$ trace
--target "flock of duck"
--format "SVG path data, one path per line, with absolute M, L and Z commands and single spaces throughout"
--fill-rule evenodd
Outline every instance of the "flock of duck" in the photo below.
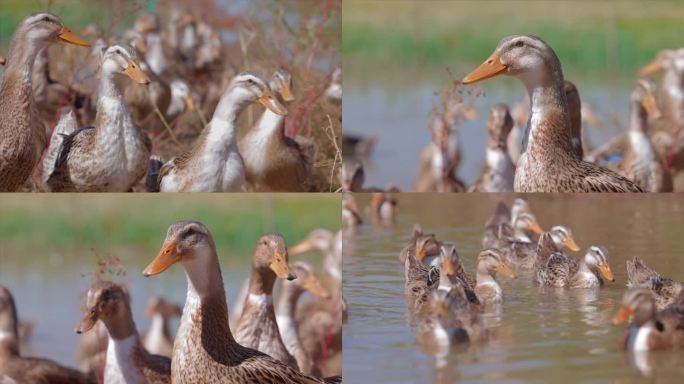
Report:
M 156 276 L 177 263 L 182 264 L 187 276 L 187 295 L 184 309 L 159 297 L 151 298 L 145 313 L 154 320 L 148 333 L 140 337 L 133 319 L 129 294 L 124 286 L 99 278 L 94 281 L 87 292 L 84 315 L 76 330 L 82 337 L 78 355 L 81 371 L 65 367 L 46 359 L 22 357 L 19 350 L 20 340 L 16 307 L 10 290 L 0 285 L 0 384 L 35 383 L 227 383 L 341 383 L 341 328 L 346 309 L 341 292 L 341 235 L 318 228 L 289 250 L 292 255 L 313 250 L 324 254 L 324 279 L 320 280 L 310 265 L 303 261 L 289 262 L 288 249 L 282 236 L 268 233 L 258 240 L 253 254 L 251 275 L 246 284 L 247 289 L 239 295 L 230 320 L 219 259 L 211 232 L 204 224 L 194 221 L 181 221 L 170 225 L 160 252 L 143 271 L 144 276 Z M 179 327 L 174 340 L 169 327 L 169 319 L 180 315 Z M 298 306 L 299 299 L 304 292 L 310 292 L 314 298 Z M 280 281 L 275 306 L 272 297 L 276 279 Z
M 454 86 L 476 83 L 499 75 L 513 76 L 522 81 L 529 93 L 529 106 L 517 106 L 512 111 L 505 103 L 492 106 L 487 122 L 488 135 L 483 172 L 471 186 L 467 186 L 456 176 L 461 157 L 455 128 L 461 120 L 477 118 L 477 111 L 460 97 L 452 97 L 445 103 L 444 110 L 437 114 L 430 125 L 431 141 L 421 154 L 419 164 L 419 175 L 413 188 L 417 192 L 435 191 L 450 192 L 661 192 L 684 190 L 680 180 L 684 166 L 684 140 L 680 134 L 684 120 L 684 49 L 666 49 L 640 71 L 641 78 L 636 81 L 630 95 L 629 124 L 625 134 L 590 152 L 583 137 L 583 121 L 592 119 L 593 115 L 581 102 L 578 87 L 564 78 L 560 61 L 552 48 L 537 36 L 516 35 L 503 38 L 489 58 Z M 348 155 L 345 159 L 343 181 L 360 191 L 364 190 L 362 184 L 352 184 L 352 179 L 363 180 L 362 160 L 372 148 L 375 140 L 359 137 L 345 137 L 344 142 Z M 656 84 L 647 75 L 663 73 L 660 90 L 661 101 L 659 106 Z M 456 96 L 460 95 L 461 90 L 451 90 Z
M 237 73 L 226 57 L 228 49 L 221 40 L 219 31 L 188 11 L 173 5 L 167 21 L 152 13 L 140 14 L 132 28 L 119 37 L 108 36 L 91 26 L 86 32 L 95 41 L 91 44 L 65 27 L 59 17 L 49 13 L 36 13 L 25 18 L 13 33 L 6 58 L 0 58 L 4 71 L 0 91 L 0 191 L 13 191 L 29 189 L 86 192 L 145 190 L 151 191 L 312 191 L 315 187 L 313 168 L 317 147 L 310 137 L 285 135 L 285 121 L 289 105 L 295 100 L 292 75 L 285 67 L 275 68 L 272 78 L 266 79 L 253 72 Z M 336 109 L 341 105 L 341 70 L 327 76 L 318 94 Z M 238 140 L 237 121 L 242 111 L 251 104 L 260 104 L 266 109 L 242 140 Z M 184 149 L 178 139 L 186 120 L 198 117 L 201 121 L 201 134 L 192 145 Z M 57 41 L 92 48 L 85 61 L 96 61 L 91 65 L 82 62 L 85 52 L 69 51 L 56 55 L 48 48 Z M 79 81 L 72 79 L 70 84 L 63 84 L 51 77 L 56 66 L 69 73 L 77 72 Z M 177 144 L 172 151 L 157 147 L 161 138 Z M 78 61 L 75 68 L 61 68 L 74 60 Z M 177 122 L 175 129 L 171 130 L 168 122 Z M 206 123 L 205 112 L 213 117 Z M 162 160 L 164 150 L 170 158 Z
M 561 224 L 543 232 L 525 199 L 516 199 L 510 209 L 501 201 L 494 213 L 487 221 L 481 239 L 482 250 L 478 255 L 474 278 L 465 269 L 453 242 L 441 241 L 416 225 L 407 244 L 400 253 L 399 260 L 404 265 L 406 302 L 409 312 L 417 321 L 416 338 L 419 344 L 442 351 L 462 343 L 486 341 L 490 335 L 483 318 L 485 313 L 494 310 L 506 297 L 497 280 L 497 273 L 513 279 L 518 274 L 529 278 L 539 286 L 566 288 L 597 288 L 603 286 L 605 281 L 615 282 L 608 258 L 607 249 L 600 245 L 590 245 L 582 258 L 577 259 L 565 253 L 564 249 L 579 251 L 570 229 Z M 620 308 L 613 318 L 613 324 L 630 322 L 619 342 L 620 349 L 642 351 L 684 347 L 684 283 L 665 277 L 648 267 L 642 259 L 627 260 L 628 289 L 624 294 Z M 531 238 L 534 234 L 540 235 L 536 241 Z

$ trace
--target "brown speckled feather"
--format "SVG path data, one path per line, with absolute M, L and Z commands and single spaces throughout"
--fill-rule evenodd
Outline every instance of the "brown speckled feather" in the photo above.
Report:
M 672 304 L 677 302 L 680 297 L 684 294 L 684 284 L 675 280 L 661 276 L 659 273 L 645 265 L 645 263 L 639 258 L 635 257 L 632 261 L 626 261 L 628 280 L 627 286 L 631 288 L 641 287 L 649 289 L 654 293 L 656 300 L 657 308 L 662 309 Z

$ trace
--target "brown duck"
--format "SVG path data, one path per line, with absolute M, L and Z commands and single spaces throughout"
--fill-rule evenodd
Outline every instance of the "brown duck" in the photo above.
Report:
M 175 342 L 172 363 L 172 383 L 190 383 L 203 382 L 209 384 L 230 382 L 243 383 L 299 384 L 332 383 L 341 382 L 341 378 L 318 379 L 304 374 L 259 351 L 245 347 L 235 341 L 229 326 L 226 298 L 221 271 L 212 235 L 203 224 L 193 221 L 180 221 L 169 226 L 164 244 L 158 255 L 142 273 L 146 276 L 160 274 L 175 263 L 180 262 L 186 270 L 188 285 L 188 295 Z
M 676 302 L 678 297 L 684 294 L 684 284 L 670 278 L 664 277 L 654 270 L 650 268 L 644 263 L 642 259 L 636 257 L 632 260 L 627 260 L 626 264 L 628 279 L 627 286 L 631 288 L 645 288 L 651 290 L 654 295 L 658 309 L 663 309 Z
M 55 42 L 61 41 L 84 46 L 89 44 L 66 28 L 59 17 L 48 13 L 36 13 L 24 19 L 18 26 L 11 39 L 3 77 L 0 86 L 0 154 L 0 191 L 16 191 L 26 182 L 37 165 L 46 144 L 45 128 L 36 109 L 32 88 L 31 75 L 35 59 L 39 52 Z
M 76 332 L 80 334 L 91 330 L 97 321 L 101 320 L 107 329 L 109 335 L 104 374 L 104 383 L 154 383 L 165 384 L 171 382 L 170 372 L 171 362 L 169 358 L 150 354 L 143 348 L 132 316 L 129 297 L 126 291 L 120 286 L 111 282 L 97 282 L 92 285 L 87 294 L 86 313 L 79 325 Z
M 502 74 L 506 74 L 518 77 L 528 89 L 531 107 L 530 119 L 523 143 L 523 151 L 517 164 L 514 188 L 516 192 L 643 192 L 636 184 L 624 177 L 592 163 L 585 162 L 578 158 L 572 148 L 570 118 L 564 87 L 564 80 L 560 62 L 552 48 L 539 38 L 525 35 L 514 35 L 503 38 L 499 43 L 494 53 L 482 64 L 463 79 L 463 84 L 469 84 Z

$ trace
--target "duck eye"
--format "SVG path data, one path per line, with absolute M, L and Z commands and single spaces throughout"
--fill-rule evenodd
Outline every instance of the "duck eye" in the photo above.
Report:
M 250 79 L 247 80 L 249 84 L 254 84 L 254 80 L 250 78 Z
M 43 21 L 48 22 L 50 22 L 50 18 L 46 16 L 46 17 L 43 18 Z
M 522 47 L 524 44 L 525 43 L 521 40 L 520 40 L 516 42 L 515 45 L 517 47 Z
M 266 240 L 262 241 L 262 244 L 266 246 L 267 245 L 268 245 L 266 241 L 264 241 Z

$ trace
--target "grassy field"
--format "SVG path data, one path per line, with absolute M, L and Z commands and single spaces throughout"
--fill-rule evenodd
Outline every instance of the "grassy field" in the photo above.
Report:
M 144 196 L 90 194 L 82 195 L 14 195 L 4 196 L 0 201 L 0 267 L 7 264 L 37 264 L 57 259 L 60 264 L 80 260 L 84 257 L 93 257 L 92 248 L 102 256 L 110 253 L 141 265 L 149 261 L 159 250 L 169 225 L 178 220 L 190 219 L 201 221 L 211 230 L 220 253 L 224 257 L 249 259 L 255 243 L 261 234 L 273 231 L 281 233 L 290 246 L 300 240 L 313 229 L 320 227 L 335 231 L 340 227 L 340 195 L 267 195 L 255 196 L 244 194 L 227 195 L 207 194 L 191 194 Z
M 383 68 L 383 70 L 450 67 L 457 72 L 468 71 L 488 57 L 502 37 L 513 34 L 533 34 L 541 37 L 554 48 L 563 63 L 564 71 L 576 77 L 589 72 L 596 76 L 632 74 L 663 48 L 683 46 L 682 21 L 684 17 L 684 2 L 680 1 L 399 1 L 371 1 L 345 0 L 343 4 L 343 32 L 342 49 L 345 67 Z

